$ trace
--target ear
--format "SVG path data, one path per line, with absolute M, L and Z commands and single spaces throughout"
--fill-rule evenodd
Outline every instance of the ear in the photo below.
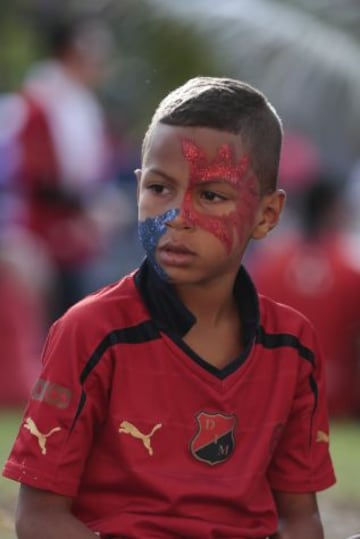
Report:
M 285 191 L 279 189 L 271 193 L 263 196 L 261 200 L 257 216 L 257 220 L 252 235 L 252 239 L 263 239 L 278 223 L 285 203 L 286 197 Z
M 135 169 L 134 172 L 135 175 L 137 180 L 137 201 L 139 197 L 139 189 L 140 183 L 142 172 L 142 170 L 140 169 Z

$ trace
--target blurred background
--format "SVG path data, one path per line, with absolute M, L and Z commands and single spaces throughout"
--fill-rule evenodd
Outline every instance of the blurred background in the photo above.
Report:
M 285 133 L 279 183 L 287 192 L 287 207 L 279 226 L 266 241 L 252 244 L 245 261 L 260 291 L 302 310 L 315 325 L 325 354 L 332 433 L 332 449 L 339 484 L 320 496 L 327 539 L 341 539 L 360 530 L 359 453 L 360 433 L 360 24 L 359 0 L 195 0 L 179 2 L 161 0 L 13 0 L 2 5 L 0 61 L 0 465 L 5 461 L 21 420 L 23 406 L 39 370 L 39 355 L 48 327 L 71 304 L 92 291 L 136 268 L 143 256 L 137 238 L 134 169 L 139 166 L 141 139 L 157 103 L 172 89 L 197 74 L 236 77 L 256 86 L 266 94 L 283 120 Z M 0 538 L 14 539 L 13 516 L 17 485 L 0 478 Z

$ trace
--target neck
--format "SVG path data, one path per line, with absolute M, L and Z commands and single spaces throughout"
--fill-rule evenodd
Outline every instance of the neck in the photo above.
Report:
M 205 323 L 210 326 L 216 327 L 221 322 L 237 313 L 237 307 L 233 292 L 234 284 L 234 276 L 223 275 L 217 279 L 210 282 L 193 284 L 184 284 L 175 286 L 178 296 L 184 304 L 197 319 L 197 323 Z

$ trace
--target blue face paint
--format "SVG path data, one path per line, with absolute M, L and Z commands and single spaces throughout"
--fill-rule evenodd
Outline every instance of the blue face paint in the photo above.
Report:
M 162 279 L 168 280 L 168 276 L 161 266 L 156 262 L 155 255 L 157 245 L 162 235 L 164 235 L 167 229 L 166 224 L 174 219 L 179 213 L 179 209 L 171 209 L 159 216 L 152 218 L 148 218 L 138 223 L 138 232 L 140 240 L 149 260 L 152 264 L 154 268 Z

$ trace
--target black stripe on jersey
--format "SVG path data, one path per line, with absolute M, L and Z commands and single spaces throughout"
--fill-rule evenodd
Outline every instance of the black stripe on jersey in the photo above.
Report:
M 290 347 L 295 348 L 303 359 L 310 362 L 313 368 L 315 368 L 315 356 L 312 350 L 302 344 L 298 338 L 291 334 L 285 334 L 278 333 L 270 334 L 265 332 L 264 328 L 260 326 L 257 331 L 256 342 L 263 345 L 266 348 Z M 314 375 L 310 373 L 309 380 L 310 387 L 314 397 L 314 404 L 311 419 L 311 426 L 309 440 L 310 446 L 312 442 L 312 425 L 313 419 L 318 403 L 318 388 Z
M 122 343 L 139 344 L 159 338 L 160 334 L 153 322 L 148 320 L 138 325 L 112 331 L 106 335 L 96 348 L 85 365 L 80 375 L 80 382 L 83 387 L 86 380 L 92 371 L 100 361 L 107 350 L 114 345 Z M 82 389 L 82 392 L 76 413 L 70 430 L 72 431 L 79 416 L 85 404 L 86 396 L 84 389 Z
M 318 387 L 316 382 L 312 374 L 311 374 L 309 378 L 309 383 L 314 395 L 314 405 L 312 413 L 311 421 L 311 425 L 309 441 L 309 445 L 311 446 L 312 442 L 312 437 L 313 427 L 312 429 L 314 415 L 317 407 L 318 401 Z
M 314 366 L 315 364 L 315 358 L 314 354 L 311 349 L 301 344 L 300 340 L 292 334 L 278 333 L 270 334 L 265 332 L 265 330 L 260 326 L 257 331 L 256 342 L 263 345 L 266 348 L 291 347 L 297 349 L 299 355 L 309 362 Z

